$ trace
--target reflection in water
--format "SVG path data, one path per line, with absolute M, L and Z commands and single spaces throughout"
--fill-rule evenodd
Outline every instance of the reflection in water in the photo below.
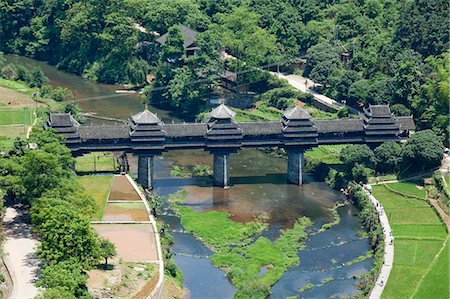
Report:
M 213 187 L 211 177 L 175 178 L 168 175 L 172 164 L 180 165 L 190 170 L 197 164 L 212 165 L 212 155 L 203 151 L 181 151 L 165 153 L 163 158 L 155 160 L 155 192 L 163 196 L 173 193 L 183 189 L 189 192 L 187 205 L 198 211 L 217 210 L 229 212 L 235 221 L 250 221 L 257 213 L 264 213 L 269 216 L 270 226 L 262 235 L 272 240 L 278 237 L 280 228 L 291 227 L 296 219 L 301 216 L 306 216 L 315 222 L 316 229 L 333 218 L 330 209 L 336 201 L 343 199 L 342 195 L 327 187 L 324 183 L 315 181 L 306 174 L 304 186 L 286 185 L 286 161 L 255 150 L 245 149 L 231 156 L 231 188 L 225 190 L 220 188 Z M 349 266 L 341 265 L 361 255 L 365 255 L 369 248 L 368 240 L 356 238 L 357 231 L 361 229 L 359 219 L 354 215 L 356 210 L 350 206 L 338 209 L 342 219 L 339 224 L 324 232 L 309 236 L 306 249 L 299 252 L 300 265 L 287 271 L 281 279 L 272 288 L 273 298 L 283 298 L 290 296 L 313 298 L 343 297 L 353 295 L 356 291 L 353 276 L 369 270 L 372 266 L 372 261 L 368 260 Z M 184 233 L 178 218 L 169 215 L 162 217 L 174 233 L 175 262 L 184 274 L 184 284 L 190 291 L 191 298 L 232 298 L 235 290 L 222 271 L 214 267 L 207 258 L 211 253 L 202 243 L 189 234 Z M 114 95 L 114 97 L 82 101 L 78 103 L 84 112 L 94 112 L 101 116 L 126 119 L 143 109 L 142 99 L 135 95 L 116 95 L 115 91 L 119 86 L 101 84 L 86 80 L 80 77 L 62 72 L 44 62 L 18 56 L 6 55 L 7 61 L 25 64 L 29 66 L 40 65 L 52 84 L 70 88 L 79 99 Z M 164 122 L 180 121 L 165 111 L 150 107 Z M 309 283 L 317 286 L 301 294 L 297 291 Z M 136 163 L 132 161 L 132 172 L 136 173 Z M 105 121 L 92 121 L 101 124 Z
M 316 223 L 311 231 L 316 231 L 326 222 L 332 221 L 331 209 L 336 201 L 344 199 L 341 194 L 331 189 L 321 182 L 317 182 L 310 176 L 306 175 L 306 184 L 300 187 L 286 184 L 286 160 L 273 157 L 256 150 L 245 149 L 231 156 L 231 188 L 225 189 L 214 187 L 210 177 L 173 178 L 169 174 L 171 165 L 179 165 L 190 171 L 196 164 L 212 165 L 212 158 L 209 153 L 202 151 L 177 151 L 164 154 L 164 159 L 156 160 L 157 173 L 155 181 L 155 191 L 164 196 L 182 189 L 189 192 L 186 205 L 197 211 L 216 210 L 229 212 L 233 220 L 243 222 L 252 220 L 256 213 L 266 213 L 269 217 L 270 227 L 261 234 L 272 240 L 278 238 L 280 228 L 291 227 L 296 219 L 301 216 L 308 216 Z M 310 235 L 305 249 L 299 252 L 300 265 L 289 270 L 285 274 L 272 288 L 272 298 L 285 298 L 289 296 L 298 296 L 304 298 L 344 297 L 354 295 L 357 291 L 354 276 L 370 270 L 373 262 L 369 259 L 350 266 L 344 264 L 359 256 L 364 255 L 371 249 L 367 240 L 356 236 L 361 229 L 361 223 L 356 215 L 357 211 L 354 207 L 346 206 L 338 210 L 341 222 L 325 232 Z M 228 291 L 231 285 L 223 281 L 223 276 L 215 277 L 217 269 L 203 259 L 207 250 L 199 241 L 184 233 L 174 232 L 176 258 L 175 261 L 185 275 L 185 286 L 192 291 L 191 298 L 232 298 L 233 292 Z M 165 215 L 164 219 L 174 231 L 181 231 L 182 227 L 177 217 Z M 297 292 L 308 284 L 315 284 L 313 288 L 301 294 Z M 215 285 L 215 292 L 204 290 L 204 285 Z M 198 266 L 211 275 L 198 276 Z
M 52 85 L 64 87 L 70 89 L 74 94 L 77 99 L 83 100 L 78 103 L 83 112 L 91 112 L 101 116 L 116 118 L 126 120 L 133 114 L 143 110 L 144 109 L 143 100 L 137 94 L 116 94 L 116 89 L 122 89 L 123 87 L 119 85 L 115 85 L 103 84 L 88 80 L 76 75 L 67 73 L 59 70 L 55 67 L 50 65 L 43 61 L 39 61 L 22 56 L 12 55 L 5 55 L 7 62 L 12 63 L 24 64 L 28 67 L 40 66 Z M 177 118 L 172 116 L 166 111 L 153 107 L 149 108 L 155 113 L 165 122 L 179 121 Z M 91 123 L 100 124 L 108 122 L 103 120 L 91 120 Z M 94 99 L 97 97 L 104 97 L 102 98 Z M 95 98 L 88 100 L 82 99 Z

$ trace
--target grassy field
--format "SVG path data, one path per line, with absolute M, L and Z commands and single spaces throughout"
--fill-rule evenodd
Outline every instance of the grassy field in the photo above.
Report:
M 447 298 L 450 293 L 449 286 L 448 276 L 449 270 L 449 255 L 450 249 L 449 245 L 450 243 L 448 238 L 446 244 L 438 258 L 434 260 L 424 278 L 419 286 L 415 288 L 415 292 L 412 298 L 440 298 L 443 294 L 447 294 Z
M 431 287 L 429 281 L 438 275 L 440 280 L 443 284 L 449 280 L 448 265 L 445 272 L 445 267 L 440 263 L 444 258 L 442 249 L 448 237 L 447 231 L 435 212 L 425 200 L 406 197 L 393 192 L 383 185 L 373 186 L 373 194 L 383 205 L 389 219 L 395 240 L 394 265 L 382 297 L 385 298 L 448 298 L 448 287 L 440 286 L 432 297 L 427 294 L 426 289 Z M 419 196 L 424 195 L 423 190 L 417 189 L 414 184 L 394 183 L 388 187 L 402 192 Z
M 312 158 L 326 164 L 342 164 L 342 163 L 339 158 L 339 157 L 341 150 L 347 145 L 321 145 L 310 150 L 306 151 L 305 156 L 308 160 L 308 158 Z
M 388 184 L 389 187 L 395 190 L 405 194 L 410 195 L 417 196 L 421 198 L 425 198 L 426 193 L 422 186 L 418 186 L 416 182 L 399 182 L 397 183 Z
M 115 160 L 115 158 L 112 153 L 106 152 L 101 152 L 97 153 L 90 153 L 76 158 L 76 172 L 100 172 L 115 171 L 118 169 L 118 165 Z
M 204 242 L 208 247 L 212 248 L 215 254 L 211 258 L 211 263 L 225 271 L 227 276 L 237 288 L 236 298 L 263 298 L 268 296 L 272 285 L 278 281 L 287 269 L 298 264 L 299 260 L 297 252 L 302 247 L 307 236 L 304 229 L 312 224 L 308 217 L 299 218 L 292 229 L 285 230 L 279 238 L 273 242 L 264 237 L 258 236 L 266 226 L 258 221 L 251 222 L 244 224 L 232 221 L 227 213 L 216 211 L 196 212 L 184 206 L 174 205 L 175 209 L 180 216 L 183 226 Z M 265 274 L 259 275 L 262 269 L 266 270 Z
M 84 188 L 89 195 L 93 197 L 97 204 L 98 209 L 92 220 L 101 220 L 103 215 L 108 197 L 111 187 L 113 176 L 109 175 L 110 176 L 78 176 L 77 179 L 78 183 Z
M 29 108 L 23 109 L 25 108 L 18 109 L 4 108 L 0 108 L 0 125 L 1 126 L 8 125 L 18 125 L 23 124 L 32 125 L 32 124 L 34 120 L 34 111 L 32 108 L 28 109 Z M 2 129 L 0 127 L 0 131 L 0 133 Z
M 0 78 L 0 86 L 3 87 L 13 90 L 17 92 L 23 93 L 25 94 L 32 95 L 34 91 L 32 88 L 28 87 L 28 86 L 25 82 L 8 80 L 3 78 Z

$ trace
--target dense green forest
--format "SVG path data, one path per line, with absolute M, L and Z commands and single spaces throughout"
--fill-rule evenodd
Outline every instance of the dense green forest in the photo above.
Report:
M 267 0 L 115 0 L 109 1 L 87 0 L 82 1 L 72 0 L 0 0 L 0 50 L 6 53 L 15 53 L 46 60 L 62 69 L 102 82 L 144 84 L 147 73 L 152 73 L 156 77 L 150 88 L 157 88 L 157 92 L 149 92 L 148 97 L 154 102 L 166 102 L 175 107 L 197 112 L 205 97 L 213 92 L 218 73 L 224 68 L 238 70 L 275 62 L 284 63 L 305 55 L 308 61 L 303 74 L 323 85 L 325 94 L 355 106 L 390 103 L 395 114 L 400 115 L 414 114 L 419 129 L 433 128 L 442 136 L 448 137 L 449 76 L 448 53 L 449 35 L 448 3 L 443 0 L 279 0 L 275 1 Z M 200 32 L 197 41 L 199 49 L 198 55 L 186 58 L 182 49 L 182 37 L 175 24 L 183 24 Z M 219 57 L 218 49 L 223 49 L 239 59 L 227 66 Z M 168 42 L 161 48 L 155 42 L 157 36 L 154 32 L 161 34 L 170 32 Z M 248 74 L 247 82 L 264 81 L 270 89 L 270 80 L 261 78 L 262 74 Z M 342 59 L 343 54 L 348 56 L 348 60 Z

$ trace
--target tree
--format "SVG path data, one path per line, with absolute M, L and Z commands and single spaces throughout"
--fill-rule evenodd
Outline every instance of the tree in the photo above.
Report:
M 370 81 L 368 80 L 363 79 L 358 81 L 357 81 L 350 86 L 348 100 L 349 104 L 356 104 L 357 102 L 361 102 L 365 104 L 369 103 L 369 95 Z
M 35 298 L 38 299 L 76 299 L 75 295 L 74 295 L 70 292 L 66 290 L 62 287 L 56 287 L 47 289 L 40 295 Z
M 393 104 L 395 105 L 391 105 L 390 108 L 391 112 L 396 116 L 410 116 L 411 114 L 411 110 L 402 104 Z
M 422 170 L 431 169 L 440 165 L 443 157 L 444 147 L 442 143 L 436 134 L 436 133 L 431 130 L 424 130 L 416 133 L 408 140 L 403 148 L 402 155 L 402 164 L 403 168 L 410 168 Z
M 247 64 L 253 66 L 258 66 L 275 61 L 280 60 L 281 56 L 276 40 L 275 36 L 259 26 L 261 16 L 245 7 L 246 6 L 234 7 L 230 14 L 218 13 L 216 17 L 219 23 L 211 26 L 211 28 L 220 39 L 223 46 L 228 53 L 240 59 Z
M 374 154 L 370 148 L 366 145 L 360 145 L 352 144 L 347 146 L 341 150 L 340 155 L 340 159 L 345 165 L 349 169 L 353 168 L 357 163 L 366 166 L 370 168 L 374 168 L 375 162 L 375 158 Z
M 97 263 L 99 256 L 98 238 L 90 224 L 89 220 L 79 215 L 76 209 L 61 206 L 57 208 L 48 208 L 41 212 L 45 220 L 38 228 L 41 242 L 38 248 L 38 257 L 43 261 L 49 264 L 54 264 L 62 262 L 66 260 L 70 260 L 79 264 L 82 269 L 89 269 Z
M 85 284 L 87 279 L 87 275 L 82 272 L 82 268 L 78 264 L 71 261 L 66 261 L 59 263 L 45 266 L 40 273 L 40 279 L 37 285 L 49 289 L 58 287 L 64 291 L 74 295 L 78 297 L 79 296 L 87 293 Z
M 374 153 L 376 161 L 376 170 L 381 173 L 395 173 L 399 168 L 402 158 L 401 154 L 402 148 L 397 142 L 389 141 L 382 144 L 375 148 Z
M 109 267 L 108 266 L 108 258 L 111 258 L 117 255 L 116 251 L 115 244 L 108 240 L 104 239 L 103 238 L 100 242 L 99 246 L 100 248 L 100 256 L 105 259 L 105 268 Z
M 358 182 L 367 183 L 368 181 L 369 176 L 373 173 L 372 169 L 371 169 L 367 167 L 362 164 L 356 163 L 351 172 L 353 180 L 356 182 Z
M 404 1 L 400 10 L 401 14 L 399 19 L 399 23 L 396 34 L 396 38 L 400 41 L 403 46 L 409 47 L 417 51 L 426 56 L 439 54 L 448 49 L 449 38 L 448 33 L 449 24 L 448 11 L 448 2 L 444 0 L 414 0 L 412 1 Z
M 178 26 L 174 25 L 175 26 L 170 27 L 167 33 L 167 41 L 163 44 L 161 54 L 161 62 L 177 62 L 181 61 L 184 57 L 184 39 Z
M 38 87 L 38 88 L 42 87 L 44 83 L 48 82 L 48 79 L 44 74 L 41 68 L 39 67 L 34 67 L 31 72 L 30 87 Z
M 127 65 L 127 75 L 129 83 L 130 83 L 134 85 L 139 86 L 143 85 L 146 81 L 146 78 L 149 67 L 148 63 L 144 60 L 140 59 L 132 59 Z

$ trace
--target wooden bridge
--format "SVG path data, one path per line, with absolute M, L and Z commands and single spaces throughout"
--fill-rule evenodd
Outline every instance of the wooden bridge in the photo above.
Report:
M 285 112 L 280 120 L 261 122 L 238 122 L 234 120 L 235 113 L 223 103 L 209 113 L 210 119 L 204 123 L 165 124 L 154 114 L 147 109 L 132 116 L 127 125 L 115 125 L 89 126 L 81 125 L 69 114 L 51 114 L 44 125 L 46 129 L 52 129 L 65 137 L 65 143 L 74 155 L 81 155 L 85 153 L 99 151 L 122 151 L 138 155 L 138 181 L 144 186 L 151 189 L 153 185 L 153 157 L 169 150 L 202 149 L 211 152 L 214 156 L 214 183 L 218 186 L 227 187 L 229 183 L 229 156 L 242 148 L 275 147 L 285 148 L 288 155 L 288 165 L 287 170 L 289 183 L 301 185 L 304 165 L 304 151 L 313 147 L 324 144 L 347 144 L 362 143 L 374 147 L 386 141 L 400 141 L 409 137 L 409 131 L 416 129 L 412 117 L 393 117 L 388 105 L 371 105 L 360 118 L 325 120 L 315 120 L 306 111 L 299 107 L 295 107 Z

